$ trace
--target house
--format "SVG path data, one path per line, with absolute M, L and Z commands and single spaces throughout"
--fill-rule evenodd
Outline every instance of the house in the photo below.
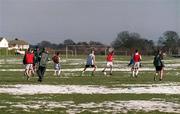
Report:
M 9 41 L 9 50 L 15 49 L 18 50 L 25 50 L 29 48 L 29 43 L 25 42 L 27 41 L 20 40 L 16 38 L 15 40 Z
M 2 37 L 0 37 L 0 48 L 8 48 L 8 40 L 7 42 L 6 38 Z

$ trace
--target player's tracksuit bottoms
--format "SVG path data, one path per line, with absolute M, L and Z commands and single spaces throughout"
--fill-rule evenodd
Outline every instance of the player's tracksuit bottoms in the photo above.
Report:
M 42 80 L 44 76 L 45 70 L 46 72 L 46 67 L 39 66 L 38 70 L 37 71 L 38 77 L 39 77 L 38 81 L 42 81 Z

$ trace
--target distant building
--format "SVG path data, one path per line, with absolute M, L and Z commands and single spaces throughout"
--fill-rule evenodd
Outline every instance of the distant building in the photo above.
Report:
M 13 49 L 20 50 L 28 49 L 29 47 L 29 43 L 25 42 L 27 41 L 20 40 L 16 38 L 15 40 L 9 41 L 9 50 Z
M 7 42 L 6 38 L 2 37 L 0 37 L 0 48 L 8 48 L 8 40 Z

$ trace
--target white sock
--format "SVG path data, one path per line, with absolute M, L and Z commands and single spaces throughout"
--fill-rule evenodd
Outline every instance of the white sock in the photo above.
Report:
M 132 74 L 133 78 L 135 73 L 133 69 Z
M 57 70 L 55 70 L 54 73 L 55 76 L 56 74 Z
M 137 76 L 139 71 L 137 69 L 136 73 L 136 77 Z
M 58 76 L 60 76 L 61 72 L 61 70 L 58 71 Z

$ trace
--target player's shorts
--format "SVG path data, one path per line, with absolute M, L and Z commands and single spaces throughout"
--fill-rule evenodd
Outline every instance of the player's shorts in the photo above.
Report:
M 113 62 L 107 62 L 107 67 L 113 66 Z
M 133 65 L 133 69 L 138 69 L 140 66 L 140 62 L 135 62 Z
M 60 70 L 61 68 L 61 67 L 60 63 L 55 63 L 54 66 L 55 71 L 56 70 Z
M 92 68 L 96 66 L 94 65 L 85 65 L 86 68 L 92 67 Z
M 25 67 L 26 70 L 33 70 L 33 64 L 26 64 Z
M 161 66 L 156 66 L 155 69 L 156 67 L 156 71 L 161 71 L 163 67 Z

